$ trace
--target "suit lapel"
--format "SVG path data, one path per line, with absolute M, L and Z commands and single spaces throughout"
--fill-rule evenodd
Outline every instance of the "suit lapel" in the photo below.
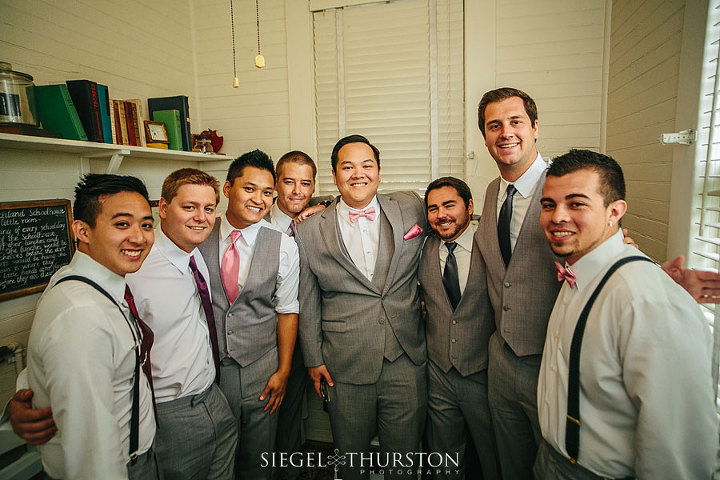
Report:
M 486 201 L 489 207 L 482 215 L 487 218 L 493 233 L 494 231 L 492 246 L 493 244 L 493 253 L 495 258 L 502 266 L 503 270 L 506 269 L 499 246 L 499 238 L 497 234 L 497 206 L 500 183 L 500 176 L 493 181 L 488 189 L 487 194 Z
M 357 280 L 373 291 L 377 291 L 377 289 L 370 280 L 365 277 L 354 264 L 346 249 L 339 229 L 336 209 L 334 204 L 321 213 L 320 234 L 325 244 L 330 255 L 349 273 Z
M 389 223 L 392 230 L 392 234 L 394 245 L 394 250 L 392 260 L 388 271 L 383 294 L 387 294 L 389 288 L 392 284 L 396 273 L 403 246 L 403 223 L 402 212 L 396 200 L 381 194 L 377 194 L 377 199 Z

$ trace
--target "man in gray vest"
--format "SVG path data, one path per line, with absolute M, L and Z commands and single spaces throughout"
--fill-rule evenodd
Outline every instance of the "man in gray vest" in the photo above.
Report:
M 429 236 L 424 246 L 419 272 L 421 291 L 426 310 L 426 336 L 429 360 L 428 365 L 428 421 L 426 434 L 429 451 L 459 456 L 461 470 L 443 473 L 443 478 L 464 478 L 466 439 L 468 433 L 472 436 L 485 480 L 500 479 L 498 456 L 488 399 L 488 342 L 495 326 L 488 296 L 484 264 L 474 237 L 477 224 L 471 221 L 473 202 L 471 191 L 465 182 L 453 177 L 442 177 L 429 184 L 425 194 L 428 222 L 435 235 Z
M 490 404 L 500 456 L 503 479 L 508 480 L 525 480 L 532 477 L 532 468 L 541 436 L 538 420 L 536 395 L 538 375 L 548 319 L 559 289 L 553 262 L 557 259 L 548 245 L 539 223 L 540 201 L 546 166 L 535 145 L 538 135 L 537 109 L 533 100 L 524 92 L 511 88 L 501 88 L 485 93 L 479 105 L 479 125 L 489 152 L 498 166 L 501 176 L 488 185 L 476 239 L 486 266 L 488 294 L 495 314 L 496 331 L 490 339 L 488 375 Z
M 339 476 L 345 479 L 368 477 L 372 466 L 366 462 L 363 469 L 360 464 L 361 455 L 367 456 L 371 441 L 377 430 L 383 461 L 388 453 L 392 464 L 393 454 L 417 451 L 426 415 L 426 347 L 417 286 L 417 269 L 426 226 L 426 217 L 422 200 L 413 192 L 376 194 L 380 182 L 379 151 L 363 136 L 353 135 L 337 141 L 331 157 L 334 180 L 341 194 L 341 199 L 299 225 L 296 236 L 301 260 L 300 299 L 301 303 L 300 334 L 304 360 L 318 395 L 326 394 L 334 442 L 344 459 Z M 386 467 L 385 478 L 392 478 L 394 474 Z M 329 388 L 321 392 L 321 382 L 326 382 Z M 405 467 L 400 474 L 408 475 Z
M 236 462 L 236 477 L 246 479 L 269 479 L 272 472 L 270 467 L 263 468 L 262 455 L 274 451 L 278 415 L 273 415 L 283 400 L 290 370 L 297 329 L 297 292 L 299 265 L 295 242 L 263 220 L 272 204 L 275 171 L 271 159 L 258 149 L 240 156 L 230 164 L 223 192 L 229 200 L 228 209 L 216 222 L 210 236 L 200 247 L 208 267 L 221 358 L 220 385 L 237 420 L 239 445 Z

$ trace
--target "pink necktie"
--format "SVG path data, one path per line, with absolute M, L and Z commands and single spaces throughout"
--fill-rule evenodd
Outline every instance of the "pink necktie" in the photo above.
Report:
M 558 271 L 558 275 L 557 277 L 559 282 L 566 280 L 571 288 L 574 288 L 576 281 L 576 276 L 569 267 L 565 267 L 558 262 L 554 261 L 555 265 Z
M 349 210 L 349 218 L 351 223 L 355 223 L 360 217 L 365 217 L 371 221 L 374 221 L 376 214 L 374 207 L 370 207 L 364 210 Z
M 235 230 L 231 232 L 231 244 L 226 250 L 223 256 L 221 267 L 221 280 L 229 302 L 232 305 L 239 293 L 238 285 L 239 277 L 239 268 L 240 254 L 236 245 L 237 240 L 242 236 L 240 231 Z

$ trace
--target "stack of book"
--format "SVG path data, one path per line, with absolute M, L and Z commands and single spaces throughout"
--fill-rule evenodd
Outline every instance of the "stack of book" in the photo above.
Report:
M 110 99 L 108 87 L 89 80 L 70 80 L 63 84 L 36 86 L 36 93 L 40 120 L 44 129 L 58 132 L 65 139 L 82 140 L 122 145 L 146 146 L 144 122 L 150 118 L 154 121 L 164 123 L 168 136 L 170 149 L 192 151 L 189 116 L 189 105 L 187 96 L 148 98 L 148 114 L 145 115 L 144 103 L 141 99 L 119 100 Z

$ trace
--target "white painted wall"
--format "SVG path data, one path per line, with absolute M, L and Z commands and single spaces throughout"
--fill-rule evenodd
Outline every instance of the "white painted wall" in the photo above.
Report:
M 646 253 L 655 259 L 664 261 L 666 257 L 673 162 L 673 147 L 663 146 L 657 141 L 661 133 L 675 131 L 680 58 L 683 36 L 685 0 L 677 0 L 660 3 L 652 0 L 625 0 L 613 2 L 611 27 L 607 125 L 607 153 L 618 161 L 624 169 L 627 187 L 628 212 L 623 220 L 623 225 L 629 229 L 631 235 Z

